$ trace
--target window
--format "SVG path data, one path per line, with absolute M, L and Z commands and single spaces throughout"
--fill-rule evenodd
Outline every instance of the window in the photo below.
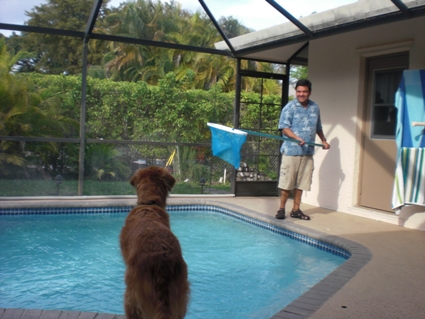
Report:
M 402 75 L 403 69 L 396 69 L 375 71 L 373 83 L 374 91 L 373 95 L 372 108 L 371 137 L 381 139 L 395 138 L 395 134 L 397 119 L 397 110 L 395 106 L 395 94 L 398 88 Z

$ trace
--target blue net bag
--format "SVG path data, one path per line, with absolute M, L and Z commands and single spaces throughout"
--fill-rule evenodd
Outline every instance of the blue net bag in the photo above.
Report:
M 239 130 L 230 128 L 219 124 L 207 123 L 211 131 L 212 137 L 212 147 L 213 155 L 218 157 L 231 164 L 237 169 L 239 168 L 240 164 L 240 151 L 247 138 L 247 133 Z

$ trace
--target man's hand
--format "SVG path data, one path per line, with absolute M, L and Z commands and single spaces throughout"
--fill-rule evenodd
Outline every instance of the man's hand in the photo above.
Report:
M 330 144 L 327 143 L 327 141 L 323 141 L 322 143 L 323 145 L 323 149 L 327 150 L 328 149 L 330 148 Z
M 301 146 L 305 145 L 305 141 L 301 138 L 298 137 L 297 140 L 299 141 L 299 145 Z

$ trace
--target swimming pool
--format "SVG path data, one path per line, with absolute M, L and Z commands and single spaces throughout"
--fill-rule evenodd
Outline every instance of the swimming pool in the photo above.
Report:
M 173 230 L 180 239 L 185 257 L 189 267 L 189 274 L 192 285 L 192 298 L 187 318 L 268 318 L 296 298 L 348 258 L 350 254 L 339 248 L 224 209 L 202 205 L 169 206 Z M 34 285 L 32 271 L 39 266 L 26 262 L 20 262 L 18 268 L 29 274 L 27 279 L 18 279 L 10 273 L 5 276 L 1 273 L 4 261 L 9 260 L 18 263 L 15 254 L 0 257 L 4 259 L 0 263 L 0 279 L 14 277 L 11 283 L 1 284 L 0 291 L 0 303 L 4 300 L 3 292 L 16 290 L 15 284 L 24 282 L 24 291 L 33 284 L 32 299 L 22 291 L 18 298 L 24 305 L 10 304 L 0 304 L 0 307 L 59 309 L 75 309 L 87 311 L 122 313 L 123 274 L 124 270 L 118 248 L 118 234 L 126 215 L 130 208 L 85 208 L 83 214 L 75 214 L 76 208 L 46 209 L 29 209 L 13 211 L 14 216 L 2 216 L 2 229 L 0 235 L 9 233 L 11 229 L 23 227 L 22 223 L 10 226 L 5 230 L 3 221 L 22 219 L 29 228 L 16 241 L 26 241 L 25 251 L 35 251 L 38 260 L 47 265 L 42 282 Z M 101 309 L 83 308 L 74 301 L 70 307 L 60 304 L 65 300 L 69 302 L 70 296 L 65 293 L 65 287 L 71 291 L 78 288 L 83 290 L 78 299 L 91 301 L 95 307 L 106 301 L 108 308 Z M 70 232 L 65 243 L 53 242 L 53 247 L 45 245 L 45 241 L 50 241 L 65 230 L 59 230 L 59 218 L 65 214 L 69 223 L 66 227 Z M 326 262 L 334 263 L 331 268 L 321 273 L 325 265 L 312 260 L 312 256 L 317 252 L 324 253 Z M 119 278 L 116 282 L 107 285 L 110 295 L 99 296 L 98 291 L 105 291 L 105 284 L 97 277 L 101 275 L 112 278 Z M 55 254 L 63 263 L 60 267 L 57 261 L 48 263 L 39 257 Z M 33 233 L 34 225 L 40 217 L 45 221 L 39 233 Z M 303 276 L 309 280 L 298 283 L 287 283 L 288 278 Z M 285 245 L 298 251 L 307 249 L 295 259 L 293 253 L 283 249 Z M 282 260 L 297 261 L 296 266 L 284 267 L 278 263 Z M 111 258 L 97 257 L 105 249 L 114 251 Z M 58 246 L 70 247 L 72 253 L 58 253 Z M 94 218 L 101 231 L 96 233 L 92 228 Z M 99 267 L 92 274 L 83 272 L 93 266 Z M 232 237 L 239 230 L 246 232 L 242 240 L 240 236 Z M 37 306 L 42 298 L 48 300 L 51 304 Z M 201 232 L 188 231 L 186 237 L 182 234 L 187 228 L 194 229 Z M 56 288 L 47 283 L 50 279 L 57 282 Z M 37 237 L 45 237 L 37 244 L 32 240 Z M 91 236 L 83 236 L 76 233 L 78 229 Z M 216 251 L 224 252 L 223 256 L 217 257 Z M 263 234 L 272 236 L 259 240 Z M 76 280 L 71 284 L 70 278 L 76 276 Z M 289 240 L 289 244 L 283 243 L 282 239 Z M 53 297 L 52 293 L 59 294 L 60 297 Z M 262 296 L 263 292 L 267 295 L 264 301 Z M 84 265 L 82 270 L 75 265 Z M 118 301 L 117 305 L 112 305 L 112 301 Z M 218 250 L 218 244 L 225 246 Z M 286 289 L 279 283 L 286 283 Z M 277 260 L 268 258 L 278 256 Z M 269 248 L 264 245 L 271 242 Z M 205 264 L 209 264 L 210 268 L 205 268 Z M 190 227 L 188 222 L 195 222 Z M 191 246 L 194 242 L 199 246 Z M 234 309 L 236 313 L 228 313 Z M 24 216 L 15 215 L 29 214 Z

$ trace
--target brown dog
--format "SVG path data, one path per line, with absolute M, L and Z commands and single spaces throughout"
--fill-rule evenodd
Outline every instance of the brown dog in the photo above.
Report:
M 183 319 L 186 313 L 189 296 L 189 287 L 187 266 L 182 256 L 181 248 L 178 240 L 170 230 L 169 216 L 165 210 L 167 195 L 175 183 L 175 179 L 166 169 L 159 167 L 149 167 L 137 171 L 129 182 L 137 189 L 138 201 L 138 206 L 132 209 L 127 217 L 120 235 L 120 244 L 123 258 L 126 265 L 125 281 L 126 287 L 124 300 L 126 319 Z

